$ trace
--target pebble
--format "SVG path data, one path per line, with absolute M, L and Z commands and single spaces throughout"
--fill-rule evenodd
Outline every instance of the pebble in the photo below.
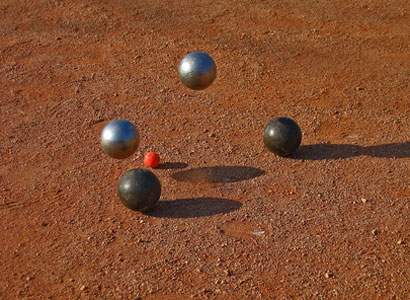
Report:
M 329 270 L 330 271 L 326 271 L 325 275 L 324 273 L 325 278 L 329 279 L 329 278 L 333 277 L 333 273 Z

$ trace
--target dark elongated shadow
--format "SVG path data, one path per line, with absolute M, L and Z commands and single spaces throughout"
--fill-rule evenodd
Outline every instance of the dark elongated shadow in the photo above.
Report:
M 156 169 L 162 169 L 166 170 L 171 169 L 183 169 L 187 167 L 188 165 L 188 164 L 180 162 L 164 162 L 166 163 L 162 163 L 157 166 Z
M 257 168 L 242 166 L 216 166 L 212 167 L 207 167 L 195 168 L 187 170 L 177 172 L 171 175 L 175 180 L 180 181 L 195 183 L 226 183 L 247 180 L 263 175 L 265 172 L 262 170 Z
M 317 160 L 321 160 L 344 159 L 364 155 L 373 157 L 388 158 L 410 158 L 410 142 L 406 142 L 404 143 L 396 143 L 371 146 L 361 146 L 346 144 L 325 144 L 303 145 L 291 156 L 288 158 L 294 159 Z
M 15 201 L 16 202 L 10 202 L 2 204 L 0 204 L 0 210 L 6 209 L 10 209 L 9 210 L 22 208 L 35 203 L 36 202 L 27 203 L 23 202 L 19 202 Z
M 239 209 L 242 205 L 240 202 L 228 199 L 216 198 L 208 198 L 203 197 L 199 198 L 178 199 L 171 201 L 159 201 L 157 205 L 151 210 L 143 214 L 155 217 L 164 218 L 189 218 L 209 216 L 220 214 L 225 214 Z

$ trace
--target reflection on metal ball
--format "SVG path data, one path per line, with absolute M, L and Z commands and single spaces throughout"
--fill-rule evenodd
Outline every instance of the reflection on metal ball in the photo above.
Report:
M 123 159 L 129 157 L 135 152 L 139 145 L 139 135 L 138 131 L 135 126 L 131 123 L 125 120 L 116 120 L 107 124 L 103 129 L 101 133 L 100 140 L 101 145 L 104 152 L 109 156 L 113 158 L 119 159 Z
M 181 61 L 178 69 L 178 73 L 179 77 L 185 86 L 191 89 L 196 90 L 202 90 L 210 86 L 216 77 L 216 67 L 215 63 L 211 57 L 204 53 L 200 52 L 191 52 L 184 57 Z

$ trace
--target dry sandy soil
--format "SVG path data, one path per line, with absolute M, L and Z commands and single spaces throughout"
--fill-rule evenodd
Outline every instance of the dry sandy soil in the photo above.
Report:
M 410 299 L 410 4 L 408 0 L 210 1 L 143 1 L 127 0 L 43 1 L 1 0 L 0 8 L 0 299 L 348 299 Z M 162 183 L 163 192 L 157 208 L 146 215 L 126 209 L 117 198 L 116 190 L 120 178 L 128 169 L 144 167 L 142 158 L 149 150 L 161 154 L 163 164 L 153 171 Z M 99 135 L 104 125 L 114 119 L 128 119 L 140 130 L 141 145 L 136 154 L 126 160 L 115 160 L 104 155 L 99 144 Z M 263 129 L 270 119 L 281 116 L 293 118 L 303 130 L 302 146 L 291 158 L 281 158 L 267 151 L 262 142 Z M 176 70 L 181 57 L 192 51 L 202 51 L 212 55 L 218 67 L 218 77 L 206 91 L 190 91 L 177 78 Z

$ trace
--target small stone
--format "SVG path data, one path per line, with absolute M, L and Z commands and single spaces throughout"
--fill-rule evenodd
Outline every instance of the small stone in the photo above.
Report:
M 324 273 L 325 278 L 329 279 L 329 278 L 333 277 L 333 273 L 329 270 L 327 271 L 326 271 L 325 275 Z
M 88 288 L 84 285 L 83 284 L 80 288 L 81 291 L 83 291 L 87 289 Z
M 370 232 L 374 235 L 377 235 L 379 233 L 378 230 L 374 229 Z
M 402 245 L 406 243 L 404 241 L 400 239 L 401 240 L 398 240 L 397 244 Z
M 27 277 L 26 275 L 26 281 L 30 281 L 34 278 L 28 275 Z
M 364 198 L 361 198 L 362 203 L 364 203 L 364 204 L 368 202 L 368 200 Z
M 113 94 L 115 95 L 113 96 L 118 97 L 119 95 L 119 93 L 117 92 Z

